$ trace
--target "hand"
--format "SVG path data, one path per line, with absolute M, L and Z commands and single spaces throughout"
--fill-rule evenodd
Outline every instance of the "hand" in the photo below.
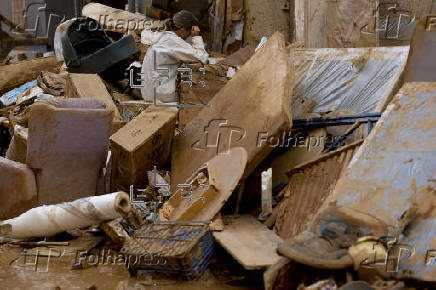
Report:
M 197 26 L 192 26 L 191 31 L 191 35 L 192 37 L 196 36 L 200 36 L 200 28 Z

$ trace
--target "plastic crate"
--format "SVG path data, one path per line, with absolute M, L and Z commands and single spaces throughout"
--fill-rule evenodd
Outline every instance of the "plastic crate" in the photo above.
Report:
M 208 225 L 190 224 L 150 224 L 144 226 L 135 232 L 130 240 L 124 244 L 121 253 L 132 256 L 141 257 L 147 257 L 147 259 L 139 259 L 128 265 L 128 270 L 132 276 L 136 276 L 138 270 L 144 270 L 160 272 L 168 274 L 184 276 L 187 280 L 194 280 L 201 276 L 209 264 L 213 254 L 214 247 L 214 243 L 212 235 L 208 229 Z

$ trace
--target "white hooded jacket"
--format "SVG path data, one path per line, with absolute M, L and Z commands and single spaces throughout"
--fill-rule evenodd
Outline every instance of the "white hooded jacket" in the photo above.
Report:
M 191 38 L 192 46 L 174 33 L 170 31 L 157 32 L 153 32 L 149 30 L 143 30 L 141 34 L 141 43 L 151 46 L 148 49 L 142 65 L 142 84 L 141 93 L 144 100 L 153 102 L 155 87 L 157 99 L 163 102 L 177 102 L 178 100 L 176 89 L 176 84 L 177 70 L 181 62 L 199 62 L 206 63 L 209 56 L 204 47 L 204 43 L 201 36 L 195 36 Z

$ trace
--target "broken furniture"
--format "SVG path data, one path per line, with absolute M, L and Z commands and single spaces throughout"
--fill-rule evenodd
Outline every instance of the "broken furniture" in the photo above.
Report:
M 27 165 L 35 171 L 38 187 L 38 204 L 51 204 L 73 200 L 97 194 L 97 182 L 101 173 L 101 169 L 105 166 L 109 142 L 109 136 L 112 120 L 112 113 L 108 111 L 103 103 L 94 99 L 62 99 L 54 101 L 50 104 L 40 102 L 33 104 L 30 111 L 27 148 Z
M 4 16 L 0 14 L 0 58 L 1 64 L 7 64 L 11 59 L 9 55 L 10 51 L 15 48 L 21 46 L 45 46 L 49 44 L 49 39 L 41 37 L 41 36 L 36 38 L 28 32 L 32 29 L 23 29 L 22 24 L 14 23 L 8 19 Z M 6 24 L 7 28 L 12 33 L 8 33 L 2 30 Z M 4 10 L 1 11 L 4 13 Z

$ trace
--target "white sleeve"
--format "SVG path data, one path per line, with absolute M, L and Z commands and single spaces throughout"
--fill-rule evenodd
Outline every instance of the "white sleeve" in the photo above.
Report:
M 193 36 L 192 39 L 192 46 L 179 38 L 183 42 L 178 42 L 177 45 L 168 48 L 168 53 L 171 57 L 181 61 L 187 62 L 192 61 L 192 62 L 199 61 L 203 63 L 206 63 L 209 57 L 208 53 L 205 49 L 203 40 L 201 36 Z

